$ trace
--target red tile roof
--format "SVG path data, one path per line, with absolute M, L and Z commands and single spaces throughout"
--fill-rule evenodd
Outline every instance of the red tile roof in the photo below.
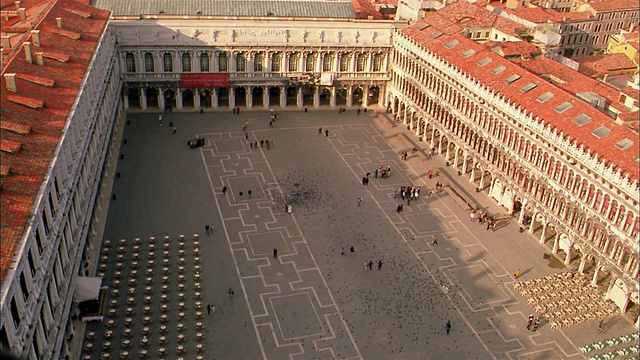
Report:
M 571 58 L 580 64 L 579 71 L 580 72 L 588 76 L 595 77 L 617 71 L 633 71 L 637 72 L 637 65 L 623 53 L 617 53 L 613 54 L 601 54 L 583 57 Z
M 556 86 L 572 94 L 576 94 L 584 92 L 593 92 L 605 98 L 608 105 L 612 106 L 619 110 L 624 109 L 624 105 L 618 103 L 620 91 L 607 84 L 573 70 L 562 64 L 553 60 L 546 58 L 539 58 L 531 60 L 517 60 L 513 62 L 534 74 L 547 78 L 554 78 Z
M 587 2 L 594 10 L 599 11 L 609 11 L 614 10 L 633 9 L 638 10 L 638 0 L 591 0 Z
M 382 20 L 387 18 L 381 13 L 372 5 L 370 1 L 366 0 L 351 0 L 353 5 L 357 20 L 358 19 L 367 19 L 371 16 L 373 20 Z
M 25 54 L 20 41 L 15 52 L 4 61 L 2 69 L 0 103 L 2 110 L 2 124 L 0 135 L 3 145 L 21 144 L 21 149 L 13 154 L 4 151 L 0 153 L 3 170 L 7 169 L 0 193 L 1 208 L 0 281 L 4 280 L 28 223 L 30 214 L 43 180 L 47 173 L 55 150 L 95 50 L 108 24 L 109 12 L 88 6 L 86 0 L 80 2 L 73 0 L 54 0 L 45 2 L 29 1 L 40 5 L 27 10 L 28 20 L 15 24 L 27 28 L 35 21 L 34 30 L 40 30 L 41 49 L 31 44 L 32 53 L 40 52 L 57 59 L 45 58 L 43 66 L 26 62 Z M 63 30 L 83 35 L 79 40 L 54 34 L 61 31 L 56 24 L 56 17 L 63 18 Z M 16 73 L 17 93 L 6 91 L 5 73 Z M 39 110 L 11 102 L 19 98 L 32 104 L 45 103 Z M 2 0 L 3 10 L 12 8 Z M 90 19 L 78 14 L 91 13 Z M 22 41 L 29 40 L 27 35 Z
M 512 14 L 520 18 L 537 24 L 551 22 L 556 22 L 561 20 L 564 13 L 560 13 L 553 9 L 549 9 L 538 7 L 533 7 L 529 8 L 525 7 L 521 7 L 513 9 L 506 8 L 506 3 L 501 3 L 495 2 L 490 4 L 491 6 L 507 13 Z
M 639 164 L 637 160 L 639 151 L 638 135 L 626 126 L 616 124 L 614 120 L 584 101 L 503 58 L 460 34 L 438 36 L 434 39 L 431 35 L 438 30 L 431 27 L 420 29 L 422 22 L 420 21 L 415 24 L 402 30 L 403 34 L 417 43 L 424 49 L 432 52 L 452 66 L 454 66 L 494 91 L 496 95 L 502 97 L 527 113 L 543 122 L 589 152 L 598 155 L 599 159 L 611 164 L 625 176 L 629 176 L 632 182 L 638 180 Z M 590 132 L 602 125 L 606 126 L 613 131 L 600 139 Z M 593 120 L 582 126 L 578 125 L 571 120 L 581 114 L 589 116 Z M 634 141 L 633 146 L 624 150 L 619 149 L 614 145 L 625 138 Z M 541 106 L 537 98 L 548 91 L 556 95 Z M 554 109 L 565 102 L 572 104 L 571 108 L 560 114 Z M 495 75 L 490 71 L 500 65 L 505 66 L 507 70 Z M 486 57 L 492 58 L 492 63 L 480 67 L 478 62 Z M 475 54 L 465 58 L 461 53 L 469 49 L 476 50 Z M 504 80 L 514 74 L 520 75 L 519 79 L 510 83 Z M 535 83 L 536 87 L 526 92 L 520 90 L 530 83 Z M 450 48 L 443 46 L 454 39 L 460 44 Z
M 541 53 L 539 48 L 527 41 L 513 41 L 495 42 L 491 41 L 484 44 L 494 52 L 496 52 L 499 48 L 499 52 L 502 56 L 507 57 L 519 56 L 523 58 L 529 59 Z

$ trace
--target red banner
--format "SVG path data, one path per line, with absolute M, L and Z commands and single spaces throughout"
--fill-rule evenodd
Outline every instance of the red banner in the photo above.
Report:
M 229 73 L 202 73 L 184 74 L 184 73 L 180 75 L 181 83 L 181 88 L 225 88 L 229 87 Z

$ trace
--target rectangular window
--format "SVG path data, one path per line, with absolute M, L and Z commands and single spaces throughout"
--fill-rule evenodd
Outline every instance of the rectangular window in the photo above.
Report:
M 373 70 L 374 72 L 378 72 L 381 71 L 382 67 L 382 55 L 376 55 L 373 60 Z
M 219 57 L 218 59 L 219 71 L 222 72 L 227 72 L 228 70 L 228 59 L 226 54 L 222 53 Z
M 310 72 L 314 71 L 314 67 L 315 57 L 312 55 L 310 54 L 306 56 L 306 60 L 305 71 Z
M 238 54 L 236 58 L 236 71 L 238 72 L 242 72 L 246 71 L 245 64 L 246 66 L 246 63 L 245 58 L 243 54 Z
M 135 59 L 133 54 L 131 53 L 127 53 L 126 56 L 126 66 L 127 72 L 136 72 L 135 63 Z
M 326 71 L 331 71 L 331 65 L 333 61 L 333 57 L 329 54 L 325 54 L 323 58 L 323 66 L 322 71 L 328 72 Z
M 154 59 L 152 54 L 150 53 L 146 53 L 145 56 L 145 71 L 148 72 L 154 72 Z
M 357 57 L 356 70 L 356 71 L 361 72 L 363 72 L 365 69 L 365 56 L 366 55 L 362 54 Z
M 293 72 L 297 70 L 297 57 L 295 54 L 291 54 L 289 58 L 289 62 L 288 71 Z
M 48 217 L 45 210 L 43 209 L 41 213 L 43 224 L 44 225 L 45 235 L 47 235 L 49 234 L 49 230 Z
M 344 72 L 348 71 L 347 70 L 349 60 L 348 55 L 344 54 L 342 54 L 342 56 L 340 58 L 340 67 L 339 71 Z
M 172 64 L 172 58 L 171 54 L 167 53 L 166 52 L 163 56 L 164 72 L 171 72 L 173 71 Z
M 208 72 L 210 71 L 209 62 L 209 55 L 206 53 L 202 53 L 200 57 L 200 68 L 202 72 Z
M 278 72 L 280 71 L 280 67 L 281 55 L 279 54 L 274 54 L 272 55 L 271 66 L 271 71 L 274 72 Z
M 252 69 L 256 72 L 262 72 L 263 70 L 263 58 L 262 54 L 256 54 L 254 58 L 254 69 Z

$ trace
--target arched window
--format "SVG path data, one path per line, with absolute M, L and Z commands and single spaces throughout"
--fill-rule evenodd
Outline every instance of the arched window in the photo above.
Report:
M 340 59 L 340 67 L 339 71 L 342 72 L 346 72 L 348 67 L 349 58 L 349 54 L 347 53 L 342 53 Z
M 154 72 L 154 58 L 152 53 L 148 52 L 144 54 L 145 64 L 145 71 L 148 72 Z
M 357 58 L 356 71 L 361 72 L 365 71 L 366 54 L 359 54 Z
M 208 72 L 210 71 L 209 64 L 209 54 L 205 52 L 200 55 L 200 68 L 201 72 Z
M 237 55 L 236 60 L 236 71 L 238 72 L 242 72 L 246 71 L 246 61 L 245 54 L 241 53 Z
M 271 67 L 271 71 L 274 72 L 279 72 L 280 70 L 281 54 L 279 53 L 274 53 L 272 54 Z
M 223 52 L 222 54 L 221 52 L 218 58 L 219 71 L 222 72 L 227 72 L 228 70 L 228 59 L 227 54 Z
M 292 72 L 297 70 L 297 65 L 298 59 L 297 54 L 293 53 L 289 55 L 289 67 L 288 71 Z
M 126 65 L 126 71 L 129 72 L 136 72 L 135 59 L 134 54 L 132 53 L 126 53 L 125 57 Z
M 182 55 L 182 72 L 191 72 L 191 58 L 190 53 L 186 52 L 185 51 Z
M 164 72 L 172 72 L 173 70 L 173 66 L 172 57 L 170 53 L 164 53 L 163 56 L 163 58 Z
M 328 53 L 324 55 L 323 60 L 323 66 L 322 71 L 331 71 L 332 67 L 334 56 L 333 54 Z

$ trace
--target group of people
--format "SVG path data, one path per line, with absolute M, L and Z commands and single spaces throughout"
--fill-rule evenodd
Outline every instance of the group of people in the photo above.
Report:
M 259 142 L 259 144 L 257 140 L 250 142 L 250 148 L 253 149 L 258 149 L 258 143 L 261 148 L 262 148 L 266 146 L 267 150 L 270 150 L 270 147 L 273 146 L 274 141 L 270 139 L 261 139 Z
M 364 265 L 365 267 L 365 271 L 367 271 L 372 270 L 373 262 L 373 261 L 369 259 L 369 260 L 366 261 Z M 377 264 L 378 270 L 381 270 L 382 266 L 382 262 L 380 259 Z
M 409 199 L 416 199 L 420 196 L 421 187 L 419 186 L 405 185 L 407 186 L 400 186 L 399 191 L 395 191 L 394 198 L 396 198 L 399 196 L 402 200 Z

